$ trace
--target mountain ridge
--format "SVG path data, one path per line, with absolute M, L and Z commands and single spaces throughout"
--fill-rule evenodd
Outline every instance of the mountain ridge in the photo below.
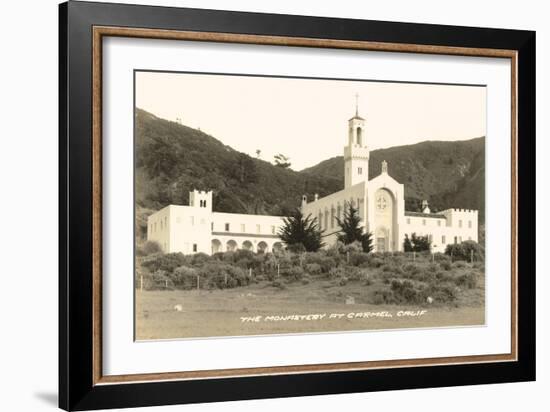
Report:
M 282 216 L 287 215 L 299 205 L 303 194 L 311 198 L 317 193 L 321 197 L 344 189 L 344 162 L 342 156 L 336 156 L 300 171 L 278 167 L 264 160 L 251 157 L 234 149 L 202 131 L 158 117 L 137 107 L 135 114 L 135 143 L 136 163 L 135 178 L 136 224 L 142 235 L 147 215 L 169 204 L 188 205 L 188 192 L 194 189 L 214 191 L 213 210 L 223 212 L 277 215 Z M 484 136 L 464 141 L 426 141 L 410 145 L 373 150 L 370 154 L 369 174 L 371 178 L 379 174 L 382 160 L 387 160 L 390 175 L 405 186 L 406 210 L 419 211 L 421 199 L 429 199 L 433 212 L 451 207 L 480 210 L 480 221 L 484 220 Z

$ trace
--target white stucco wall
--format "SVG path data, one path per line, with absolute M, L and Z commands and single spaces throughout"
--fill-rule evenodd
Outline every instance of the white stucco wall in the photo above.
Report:
M 405 232 L 410 238 L 413 233 L 423 236 L 431 236 L 432 242 L 432 250 L 435 252 L 444 252 L 447 244 L 458 243 L 468 240 L 478 241 L 478 210 L 449 209 L 438 213 L 432 213 L 431 216 L 417 213 L 405 215 L 405 226 L 403 240 Z
M 365 225 L 365 192 L 366 182 L 361 182 L 351 187 L 307 203 L 302 205 L 302 211 L 305 216 L 311 214 L 312 217 L 317 219 L 320 229 L 323 230 L 323 241 L 328 247 L 337 241 L 337 234 L 340 228 L 336 220 L 337 215 L 341 219 L 343 219 L 345 207 L 350 203 L 359 210 L 359 214 L 362 220 L 362 225 Z
M 278 233 L 283 223 L 283 217 L 262 215 L 239 214 L 212 212 L 212 192 L 192 191 L 190 195 L 190 206 L 170 205 L 149 216 L 148 223 L 147 239 L 158 242 L 165 253 L 171 253 L 180 252 L 185 254 L 202 253 L 211 254 L 213 242 L 219 242 L 220 251 L 227 251 L 228 241 L 238 249 L 263 250 L 271 252 L 274 247 L 282 246 Z
M 164 253 L 169 253 L 170 249 L 170 235 L 171 231 L 170 224 L 170 205 L 150 215 L 148 218 L 147 225 L 147 239 L 158 243 Z
M 398 251 L 402 250 L 402 237 L 404 237 L 403 227 L 404 221 L 405 204 L 404 199 L 404 186 L 391 177 L 385 170 L 367 183 L 367 221 L 366 230 L 372 233 L 373 245 L 375 251 L 381 251 L 377 249 L 376 233 L 379 226 L 376 220 L 376 210 L 377 204 L 376 199 L 376 195 L 379 190 L 385 190 L 390 194 L 393 199 L 393 224 L 390 231 L 388 245 L 389 251 Z
M 244 249 L 251 248 L 251 250 L 256 251 L 263 246 L 266 247 L 266 251 L 271 252 L 275 243 L 281 243 L 278 233 L 283 224 L 283 217 L 262 215 L 238 214 L 215 212 L 212 215 L 212 239 L 220 241 L 222 251 L 228 250 L 228 242 L 232 241 L 236 243 L 238 249 Z

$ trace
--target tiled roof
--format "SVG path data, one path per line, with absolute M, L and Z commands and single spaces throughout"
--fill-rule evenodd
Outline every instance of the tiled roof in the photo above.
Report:
M 436 218 L 446 219 L 446 216 L 442 214 L 429 213 L 415 212 L 409 211 L 405 211 L 405 216 L 419 217 Z

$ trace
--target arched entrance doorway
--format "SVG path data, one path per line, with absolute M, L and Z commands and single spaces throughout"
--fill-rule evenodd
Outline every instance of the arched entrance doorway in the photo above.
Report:
M 376 229 L 375 238 L 376 252 L 385 252 L 389 250 L 388 245 L 389 247 L 389 231 L 384 227 L 379 227 Z
M 228 240 L 226 244 L 226 250 L 229 251 L 236 251 L 237 249 L 237 243 L 233 240 Z
M 212 255 L 213 254 L 218 253 L 222 251 L 222 246 L 221 242 L 217 239 L 212 239 L 211 244 Z
M 277 253 L 282 251 L 283 249 L 283 244 L 280 242 L 275 242 L 273 245 L 272 249 L 273 253 Z
M 258 243 L 257 249 L 258 253 L 263 253 L 267 251 L 268 246 L 266 242 L 262 241 Z
M 243 242 L 242 247 L 245 250 L 249 250 L 249 251 L 253 249 L 253 246 L 251 242 L 247 240 Z
M 374 200 L 375 204 L 375 219 L 374 244 L 376 252 L 395 251 L 394 238 L 395 203 L 395 202 L 392 194 L 386 189 L 378 189 L 375 194 Z

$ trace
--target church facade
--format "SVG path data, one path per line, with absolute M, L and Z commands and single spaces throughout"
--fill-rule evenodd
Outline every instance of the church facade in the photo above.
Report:
M 337 218 L 343 219 L 344 211 L 350 204 L 358 210 L 363 228 L 372 234 L 374 250 L 378 252 L 402 251 L 405 236 L 415 234 L 430 237 L 433 252 L 443 252 L 448 244 L 471 240 L 478 241 L 478 210 L 449 209 L 433 214 L 425 200 L 421 212 L 405 211 L 404 186 L 389 175 L 387 162 L 382 162 L 379 176 L 369 179 L 369 151 L 364 119 L 360 117 L 356 108 L 355 116 L 349 119 L 347 144 L 344 149 L 345 171 L 345 189 L 321 198 L 316 195 L 311 200 L 303 196 L 301 206 L 303 213 L 316 218 L 323 235 L 323 240 L 328 247 L 336 242 L 339 229 Z M 217 252 L 244 249 L 261 252 L 271 252 L 284 246 L 277 234 L 283 223 L 283 217 L 243 214 L 212 212 L 212 192 L 194 190 L 190 195 L 190 206 L 170 205 L 148 216 L 147 239 L 158 242 L 164 252 L 181 252 L 185 254 L 201 252 L 211 254 Z

